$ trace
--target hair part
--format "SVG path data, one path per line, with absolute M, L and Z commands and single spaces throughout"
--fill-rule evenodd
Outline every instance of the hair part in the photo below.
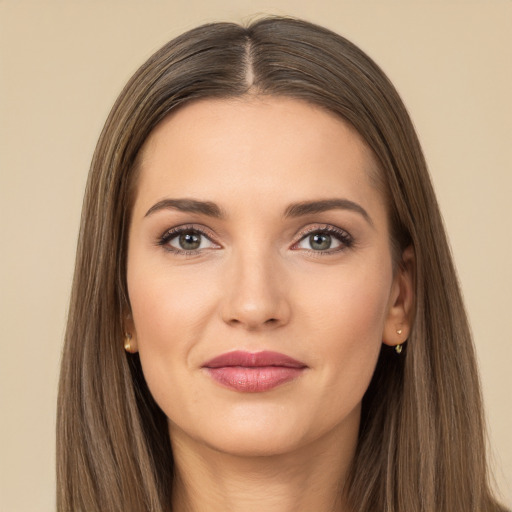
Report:
M 492 497 L 487 480 L 482 406 L 473 346 L 457 280 L 438 207 L 417 136 L 404 105 L 387 77 L 366 54 L 342 37 L 322 27 L 292 18 L 265 18 L 244 27 L 229 23 L 206 24 L 174 39 L 148 59 L 128 82 L 110 113 L 94 153 L 84 201 L 59 389 L 57 448 L 57 507 L 59 511 L 170 511 L 173 464 L 166 417 L 154 401 L 145 382 L 138 355 L 126 355 L 123 349 L 123 323 L 129 307 L 126 279 L 127 235 L 137 182 L 137 157 L 150 132 L 168 115 L 184 104 L 203 98 L 239 98 L 249 94 L 283 96 L 304 100 L 339 116 L 355 128 L 379 163 L 376 179 L 388 198 L 392 242 L 397 261 L 404 247 L 412 245 L 416 253 L 415 284 L 415 321 L 406 349 L 399 359 L 384 345 L 370 386 L 364 397 L 358 446 L 346 488 L 353 507 L 362 512 L 476 512 L 501 510 Z

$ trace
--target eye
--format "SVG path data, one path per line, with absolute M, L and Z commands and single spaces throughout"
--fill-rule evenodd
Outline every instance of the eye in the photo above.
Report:
M 296 243 L 293 247 L 293 249 L 302 249 L 315 252 L 334 253 L 349 247 L 353 245 L 353 239 L 346 231 L 330 226 L 324 228 L 311 230 Z
M 196 228 L 188 227 L 184 226 L 184 227 L 173 228 L 164 234 L 159 241 L 159 245 L 165 246 L 169 250 L 176 253 L 187 254 L 197 253 L 205 249 L 219 248 L 219 245 L 215 243 L 202 231 Z

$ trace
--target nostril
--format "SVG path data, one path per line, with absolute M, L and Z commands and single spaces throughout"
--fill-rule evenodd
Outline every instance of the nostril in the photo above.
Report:
M 262 328 L 271 329 L 287 324 L 290 316 L 290 308 L 287 300 L 285 294 L 264 288 L 260 283 L 269 281 L 260 279 L 258 282 L 261 289 L 245 286 L 240 283 L 226 298 L 221 301 L 221 307 L 219 311 L 224 322 L 232 327 L 243 327 L 249 330 L 257 330 Z

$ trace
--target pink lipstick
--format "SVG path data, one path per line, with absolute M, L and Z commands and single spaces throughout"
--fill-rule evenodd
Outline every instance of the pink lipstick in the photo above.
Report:
M 220 355 L 205 363 L 203 367 L 214 380 L 225 386 L 240 392 L 262 392 L 272 389 L 301 375 L 308 366 L 303 363 L 278 352 L 265 351 L 254 353 L 239 351 L 234 351 Z

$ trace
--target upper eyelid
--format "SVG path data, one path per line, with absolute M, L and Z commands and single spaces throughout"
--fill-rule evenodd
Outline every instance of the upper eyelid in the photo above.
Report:
M 300 228 L 297 232 L 297 236 L 304 236 L 313 232 L 320 231 L 332 231 L 345 233 L 350 236 L 350 234 L 347 230 L 331 224 L 323 223 L 313 224 L 315 223 L 308 223 L 307 225 Z M 200 224 L 188 224 L 183 224 L 166 229 L 161 236 L 165 236 L 169 234 L 177 233 L 188 230 L 196 230 L 207 236 L 211 236 L 216 237 L 212 229 Z
M 170 237 L 178 234 L 184 231 L 196 231 L 207 237 L 212 239 L 216 237 L 213 233 L 214 232 L 205 226 L 194 224 L 182 224 L 184 225 L 179 225 L 165 230 L 162 234 L 160 238 Z
M 303 234 L 307 234 L 311 232 L 322 231 L 339 231 L 346 232 L 346 230 L 330 224 L 322 223 L 318 223 L 320 224 L 308 224 L 309 227 L 305 227 L 298 231 Z
M 309 227 L 304 227 L 299 230 L 296 236 L 298 241 L 306 236 L 316 232 L 321 232 L 325 231 L 331 233 L 335 233 L 344 234 L 348 237 L 353 238 L 351 234 L 347 230 L 331 224 L 321 223 L 316 225 L 314 224 L 308 224 Z

